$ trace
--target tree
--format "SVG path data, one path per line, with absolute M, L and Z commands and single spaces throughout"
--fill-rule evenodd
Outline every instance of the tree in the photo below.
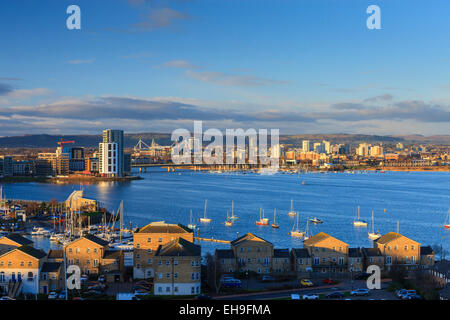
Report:
M 439 256 L 439 257 L 441 260 L 445 260 L 446 256 L 449 252 L 445 249 L 441 246 L 443 245 L 434 244 L 433 246 L 432 244 L 432 250 L 434 251 L 435 255 Z
M 220 290 L 221 286 L 220 276 L 221 274 L 220 265 L 219 263 L 212 254 L 208 253 L 207 253 L 206 257 L 207 275 L 207 280 L 208 286 L 218 294 Z

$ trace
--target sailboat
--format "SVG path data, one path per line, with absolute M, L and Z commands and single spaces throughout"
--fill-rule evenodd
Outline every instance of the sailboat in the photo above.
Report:
M 296 216 L 298 214 L 294 211 L 293 206 L 293 199 L 291 199 L 291 208 L 289 212 L 288 213 L 289 216 L 292 217 Z
M 449 229 L 450 229 L 450 207 L 447 214 L 446 222 L 445 220 L 444 224 L 444 228 Z
M 379 239 L 382 235 L 379 232 L 375 233 L 374 228 L 374 212 L 372 209 L 372 230 L 371 234 L 369 231 L 368 235 L 369 239 L 375 240 Z
M 360 208 L 358 205 L 358 209 L 357 218 L 353 223 L 354 226 L 359 227 L 367 227 L 368 223 L 366 221 L 362 220 L 360 220 Z
M 269 224 L 269 220 L 268 218 L 264 218 L 264 209 L 263 211 L 260 207 L 260 219 L 256 221 L 256 225 L 268 226 L 267 225 Z M 262 215 L 261 217 L 261 213 L 262 211 Z
M 299 230 L 298 224 L 299 220 L 299 215 L 297 215 L 297 220 L 296 225 L 295 224 L 294 225 L 290 233 L 291 236 L 293 237 L 297 237 L 302 238 L 304 234 L 303 232 Z M 296 226 L 296 227 L 294 231 L 294 228 L 295 226 Z
M 309 220 L 307 219 L 305 232 L 304 239 L 304 240 L 308 240 L 309 238 L 309 221 L 313 219 L 309 219 Z
M 276 229 L 279 228 L 279 224 L 276 223 L 276 207 L 274 210 L 274 219 L 272 225 L 271 223 L 271 227 Z
M 200 218 L 200 222 L 206 223 L 210 223 L 211 221 L 211 220 L 209 217 L 208 219 L 206 215 L 207 205 L 207 198 L 205 201 L 204 213 L 204 217 L 202 218 Z
M 232 201 L 232 208 L 231 217 L 229 219 L 230 221 L 234 221 L 239 219 L 239 217 L 234 215 L 234 201 Z
M 196 225 L 193 220 L 192 210 L 190 210 L 190 223 L 188 224 L 188 228 L 192 229 L 190 230 L 195 230 L 197 226 Z
M 227 218 L 225 222 L 225 226 L 231 226 L 233 225 L 233 221 L 231 220 L 229 216 L 229 212 L 227 210 Z

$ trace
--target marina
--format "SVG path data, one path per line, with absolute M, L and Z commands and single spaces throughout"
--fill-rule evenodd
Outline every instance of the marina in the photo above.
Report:
M 97 200 L 111 211 L 117 209 L 124 198 L 124 225 L 143 226 L 150 221 L 163 221 L 196 225 L 195 234 L 200 238 L 231 240 L 237 235 L 252 232 L 280 247 L 302 247 L 302 238 L 288 236 L 295 220 L 288 215 L 290 200 L 295 201 L 305 219 L 299 219 L 299 230 L 306 230 L 307 217 L 313 217 L 325 223 L 309 223 L 309 235 L 324 231 L 356 246 L 371 246 L 367 228 L 359 228 L 351 226 L 355 219 L 355 210 L 360 203 L 362 213 L 376 212 L 376 232 L 383 234 L 390 231 L 396 231 L 398 220 L 402 227 L 402 233 L 426 244 L 440 244 L 449 251 L 449 231 L 444 227 L 450 200 L 449 172 L 386 172 L 382 174 L 373 172 L 353 173 L 314 173 L 262 175 L 254 173 L 233 173 L 211 174 L 204 172 L 181 171 L 168 173 L 164 170 L 156 168 L 152 171 L 141 175 L 145 178 L 131 183 L 117 182 L 104 182 L 82 185 L 85 193 L 91 198 Z M 79 185 L 30 183 L 3 184 L 3 197 L 29 200 L 56 199 L 63 202 L 72 191 L 80 189 Z M 255 224 L 256 213 L 260 207 L 273 212 L 277 207 L 276 221 L 280 228 L 264 228 Z M 212 252 L 223 244 L 217 242 L 203 242 L 202 252 Z M 237 217 L 231 226 L 225 226 L 223 217 L 232 202 L 231 216 Z M 199 222 L 206 216 L 210 223 Z M 301 185 L 299 181 L 307 181 L 307 185 Z

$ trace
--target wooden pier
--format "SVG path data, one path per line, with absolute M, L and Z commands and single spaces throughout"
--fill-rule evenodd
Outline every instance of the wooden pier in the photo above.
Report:
M 213 242 L 229 244 L 231 241 L 226 240 L 214 239 L 210 238 L 194 237 L 194 240 L 199 241 Z

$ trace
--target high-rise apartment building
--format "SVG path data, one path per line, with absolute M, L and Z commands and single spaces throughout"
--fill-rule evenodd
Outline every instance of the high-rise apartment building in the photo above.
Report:
M 311 147 L 310 142 L 309 140 L 303 140 L 302 143 L 302 151 L 305 152 L 309 152 L 311 151 Z
M 124 154 L 123 150 L 124 146 L 124 137 L 123 130 L 114 130 L 108 129 L 103 131 L 103 141 L 99 145 L 99 171 L 101 175 L 112 177 L 120 177 L 124 175 Z

